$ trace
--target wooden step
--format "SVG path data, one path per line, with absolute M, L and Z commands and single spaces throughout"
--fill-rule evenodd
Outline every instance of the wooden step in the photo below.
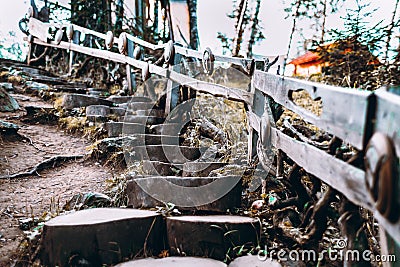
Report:
M 189 177 L 194 177 L 198 176 L 201 177 L 205 177 L 209 175 L 211 171 L 218 169 L 227 165 L 229 163 L 217 162 L 199 162 L 193 161 L 195 162 L 188 162 L 184 163 L 182 176 Z
M 199 148 L 185 146 L 167 145 L 147 145 L 145 146 L 141 146 L 133 147 L 131 151 L 134 151 L 131 156 L 133 160 L 146 160 L 166 162 L 182 164 L 188 161 L 192 161 L 197 159 L 202 155 Z
M 165 258 L 161 258 L 157 259 L 153 258 L 148 258 L 130 261 L 116 265 L 115 267 L 224 267 L 228 266 L 225 263 L 211 259 L 195 257 L 167 257 Z
M 191 216 L 169 217 L 166 219 L 167 225 L 167 233 L 170 250 L 171 255 L 178 255 L 183 252 L 189 256 L 194 256 L 207 257 L 219 260 L 223 260 L 228 250 L 238 246 L 246 245 L 256 247 L 260 238 L 260 230 L 261 226 L 258 219 L 240 216 L 224 215 L 210 215 L 208 216 Z
M 141 124 L 134 123 L 114 122 L 107 122 L 104 127 L 105 129 L 108 133 L 108 137 L 116 137 L 124 135 L 128 135 L 141 133 L 145 133 L 146 129 L 145 125 Z
M 187 177 L 165 176 L 152 176 L 148 177 L 135 178 L 128 181 L 127 186 L 128 205 L 134 208 L 152 208 L 158 206 L 162 206 L 169 202 L 175 204 L 178 208 L 188 210 L 201 210 L 221 212 L 225 212 L 229 209 L 231 210 L 240 207 L 241 203 L 242 185 L 240 177 L 235 176 L 215 177 Z
M 112 103 L 120 104 L 134 102 L 152 102 L 152 100 L 150 98 L 137 96 L 115 96 L 115 95 L 107 98 L 107 100 L 114 102 Z
M 119 107 L 111 107 L 110 109 L 110 113 L 115 115 L 121 117 L 125 116 L 126 113 L 126 109 Z
M 143 134 L 135 134 L 128 137 L 133 140 L 137 140 L 133 143 L 132 141 L 131 145 L 137 146 L 150 145 L 179 145 L 182 141 L 183 143 L 183 139 L 182 137 L 166 135 Z
M 93 105 L 100 105 L 113 106 L 113 102 L 110 101 L 105 99 L 93 96 L 78 94 L 65 94 L 63 98 L 62 106 L 66 109 L 71 109 L 81 107 L 85 107 Z
M 264 259 L 263 257 L 259 258 L 258 256 L 254 255 L 247 255 L 249 256 L 245 256 L 239 257 L 233 260 L 228 266 L 231 267 L 247 267 L 251 266 L 262 267 L 280 267 L 282 266 L 278 261 L 272 260 L 269 257 Z
M 110 107 L 105 105 L 93 105 L 86 107 L 86 116 L 93 116 L 91 115 L 99 116 L 103 116 L 105 117 L 109 115 L 110 113 Z
M 149 251 L 157 252 L 164 248 L 165 227 L 161 216 L 155 212 L 149 211 L 131 209 L 111 208 L 96 208 L 76 212 L 56 217 L 45 223 L 42 236 L 42 244 L 43 249 L 42 258 L 44 264 L 50 266 L 76 266 L 79 259 L 87 261 L 89 266 L 101 266 L 104 264 L 114 264 L 122 261 L 122 259 L 136 254 L 144 248 Z
M 144 109 L 146 110 L 141 110 L 131 111 L 129 112 L 133 114 L 131 115 L 151 116 L 160 117 L 164 117 L 164 111 L 159 109 Z
M 142 165 L 142 171 L 143 171 L 145 175 L 155 175 L 168 176 L 172 176 L 181 174 L 183 166 L 182 164 L 175 164 L 156 161 L 143 160 Z
M 117 105 L 120 107 L 125 108 L 129 111 L 132 112 L 132 111 L 143 110 L 151 109 L 154 107 L 154 103 L 152 102 L 128 102 L 130 103 L 125 103 Z
M 157 117 L 151 116 L 130 115 L 129 115 L 127 115 L 123 117 L 122 116 L 120 121 L 121 121 L 129 123 L 133 123 L 148 124 L 159 124 L 163 122 L 164 120 L 164 118 Z

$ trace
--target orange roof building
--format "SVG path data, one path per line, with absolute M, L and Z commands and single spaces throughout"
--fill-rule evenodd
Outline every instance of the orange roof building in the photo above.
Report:
M 294 59 L 288 63 L 294 66 L 293 76 L 305 76 L 307 77 L 313 74 L 321 73 L 323 64 L 323 62 L 320 58 L 319 54 L 316 52 L 308 51 L 303 55 Z

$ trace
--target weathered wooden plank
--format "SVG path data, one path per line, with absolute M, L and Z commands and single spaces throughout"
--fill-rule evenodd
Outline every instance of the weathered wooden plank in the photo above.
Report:
M 214 57 L 215 61 L 234 64 L 235 65 L 240 66 L 245 69 L 247 65 L 251 63 L 252 59 L 227 56 L 219 55 L 214 55 Z M 191 57 L 196 58 L 202 60 L 203 56 L 203 52 L 194 50 L 187 48 L 175 45 L 174 47 L 176 52 L 187 57 Z
M 32 17 L 29 20 L 28 26 L 29 28 L 29 33 L 33 36 L 41 40 L 42 41 L 46 42 L 47 40 L 48 33 L 49 29 L 49 24 L 46 24 Z
M 174 71 L 170 71 L 169 78 L 181 84 L 183 84 L 197 91 L 211 94 L 215 96 L 221 96 L 229 99 L 247 103 L 250 104 L 252 103 L 252 94 L 249 92 L 240 89 L 227 87 L 217 84 L 200 81 L 182 74 L 178 73 Z
M 395 241 L 400 242 L 400 223 L 393 224 L 386 219 L 376 210 L 368 191 L 365 180 L 365 172 L 342 161 L 313 146 L 291 138 L 275 128 L 271 128 L 271 142 L 273 146 L 283 151 L 294 161 L 308 172 L 314 175 L 337 190 L 345 195 L 348 199 L 354 203 L 372 211 L 380 223 L 392 237 Z M 258 132 L 261 119 L 255 114 L 247 111 L 249 124 Z
M 152 50 L 164 49 L 166 45 L 164 44 L 159 45 L 150 43 L 143 40 L 135 36 L 128 34 L 127 33 L 127 38 L 136 44 L 137 44 L 144 47 L 148 48 Z
M 279 76 L 260 71 L 256 71 L 253 78 L 254 85 L 257 89 L 270 96 L 278 103 L 295 112 L 301 116 L 307 121 L 343 139 L 359 149 L 363 149 L 363 140 L 366 127 L 366 123 L 368 104 L 368 97 L 372 94 L 369 92 L 346 88 L 342 88 L 325 85 Z M 321 98 L 323 106 L 322 114 L 320 117 L 296 105 L 290 98 L 291 91 L 302 90 L 302 89 L 307 91 L 313 99 Z
M 284 152 L 300 166 L 301 166 L 308 172 L 318 177 L 322 180 L 347 196 L 350 200 L 359 205 L 372 209 L 373 205 L 371 202 L 365 183 L 364 175 L 364 171 L 354 167 L 328 154 L 324 151 L 290 137 L 275 128 L 271 127 L 271 142 L 273 146 L 284 151 Z M 257 131 L 259 130 L 260 118 L 255 114 L 251 112 L 247 112 L 250 125 Z
M 373 93 L 376 95 L 376 104 L 375 123 L 374 132 L 381 132 L 387 134 L 392 140 L 395 145 L 397 154 L 398 157 L 400 153 L 400 96 L 386 91 L 386 88 L 381 89 L 377 90 Z

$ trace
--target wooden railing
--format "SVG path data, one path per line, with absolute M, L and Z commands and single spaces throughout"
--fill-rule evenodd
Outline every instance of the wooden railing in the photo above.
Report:
M 142 69 L 142 79 L 146 79 L 153 73 L 169 79 L 166 106 L 166 114 L 174 108 L 180 91 L 174 89 L 174 83 L 184 85 L 193 90 L 242 102 L 246 105 L 249 128 L 249 160 L 257 154 L 257 144 L 261 143 L 265 147 L 271 145 L 286 155 L 305 170 L 341 193 L 353 203 L 371 211 L 378 220 L 383 230 L 381 240 L 386 237 L 386 253 L 391 252 L 400 257 L 400 223 L 398 218 L 400 214 L 399 179 L 400 127 L 400 96 L 389 92 L 384 87 L 373 92 L 330 86 L 271 74 L 255 68 L 257 62 L 252 59 L 213 55 L 210 49 L 201 52 L 181 47 L 170 42 L 160 45 L 151 44 L 125 33 L 116 38 L 110 33 L 102 34 L 74 25 L 60 25 L 44 23 L 30 17 L 29 28 L 29 39 L 30 45 L 34 44 L 68 50 L 72 53 L 79 53 L 120 63 L 127 65 L 128 81 L 132 80 L 130 67 Z M 302 137 L 294 138 L 278 129 L 274 123 L 273 112 L 276 103 L 299 115 L 307 122 L 342 140 L 358 151 L 359 157 L 364 158 L 365 163 L 357 166 L 339 159 L 313 142 Z M 212 72 L 214 61 L 226 62 L 235 65 L 248 75 L 251 80 L 250 90 L 232 88 L 208 82 L 201 81 L 175 71 L 171 66 L 178 63 L 181 57 L 195 58 L 203 63 L 205 73 Z M 300 90 L 306 90 L 311 97 L 322 101 L 323 110 L 320 116 L 314 114 L 297 105 L 293 99 L 293 93 Z M 117 45 L 120 53 L 113 52 L 105 48 L 89 48 L 79 44 L 80 34 L 92 35 L 103 40 L 109 49 Z M 163 55 L 158 62 L 152 64 L 141 60 L 140 48 L 135 47 L 140 47 L 152 50 L 163 50 Z M 47 38 L 50 26 L 59 29 L 52 41 Z M 68 41 L 62 41 L 66 34 Z

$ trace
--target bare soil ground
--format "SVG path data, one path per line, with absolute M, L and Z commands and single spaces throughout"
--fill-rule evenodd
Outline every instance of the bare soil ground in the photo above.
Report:
M 11 266 L 18 247 L 24 236 L 23 232 L 19 227 L 19 220 L 24 218 L 39 217 L 50 211 L 55 213 L 55 209 L 60 208 L 77 193 L 96 192 L 105 192 L 106 181 L 113 175 L 106 169 L 96 162 L 81 160 L 67 161 L 56 167 L 41 171 L 37 175 L 16 179 L 0 179 L 0 266 Z M 24 124 L 21 120 L 24 111 L 23 107 L 29 105 L 48 107 L 51 105 L 35 97 L 23 95 L 14 95 L 22 110 L 14 113 L 0 113 L 0 119 L 18 124 L 21 128 L 18 133 L 28 138 L 19 138 L 15 135 L 7 136 L 0 136 L 0 176 L 8 175 L 29 170 L 42 161 L 57 155 L 84 155 L 87 151 L 88 141 L 82 138 L 66 134 L 56 126 L 37 124 L 32 125 Z

